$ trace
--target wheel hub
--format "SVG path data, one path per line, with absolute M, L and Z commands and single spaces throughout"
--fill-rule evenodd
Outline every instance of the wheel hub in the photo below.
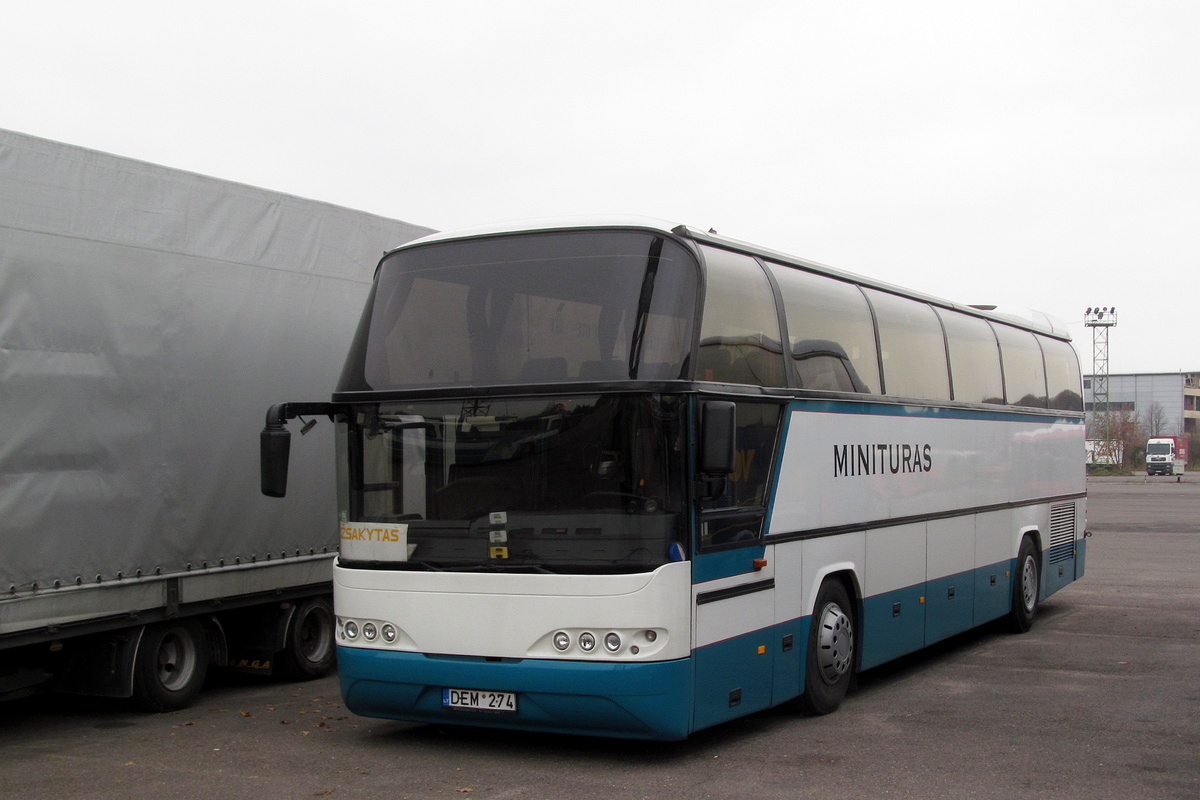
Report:
M 163 638 L 157 653 L 157 672 L 159 682 L 163 688 L 172 691 L 178 691 L 190 681 L 196 667 L 195 644 L 182 634 L 171 634 Z
M 822 610 L 818 622 L 818 638 L 817 663 L 821 678 L 831 686 L 851 670 L 853 655 L 852 619 L 835 603 L 828 603 Z
M 1023 566 L 1022 585 L 1022 595 L 1025 611 L 1030 613 L 1034 609 L 1037 597 L 1038 587 L 1038 569 L 1036 559 L 1030 556 L 1025 559 Z

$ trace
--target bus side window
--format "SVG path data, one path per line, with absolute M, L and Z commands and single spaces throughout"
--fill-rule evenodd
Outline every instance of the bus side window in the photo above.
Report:
M 1027 407 L 1044 408 L 1048 407 L 1046 375 L 1041 352 L 1033 333 L 998 323 L 991 323 L 1000 343 L 1006 392 L 1007 404 Z
M 786 315 L 792 362 L 798 386 L 804 389 L 848 391 L 878 393 L 880 386 L 875 334 L 870 310 L 860 289 L 853 284 L 769 262 L 768 266 L 779 285 Z
M 776 387 L 786 386 L 782 346 L 774 297 L 768 278 L 756 260 L 748 256 L 704 246 L 707 280 L 696 374 L 698 380 Z
M 702 526 L 701 547 L 716 547 L 747 544 L 760 539 L 766 510 L 768 485 L 774 463 L 782 406 L 773 403 L 736 402 L 735 469 L 726 482 L 722 494 L 704 501 L 702 508 Z
M 950 357 L 953 399 L 960 402 L 999 404 L 1004 404 L 1004 389 L 1001 368 L 999 346 L 994 333 L 986 320 L 946 309 L 937 309 L 946 331 Z
M 792 347 L 793 363 L 800 388 L 830 391 L 855 392 L 866 392 L 866 389 L 844 349 L 836 342 L 821 340 L 804 340 L 795 343 Z
M 1068 342 L 1041 336 L 1036 337 L 1042 347 L 1045 362 L 1050 408 L 1060 410 L 1083 411 L 1084 407 L 1080 392 L 1081 380 L 1081 371 L 1076 353 Z
M 939 320 L 931 306 L 922 302 L 872 289 L 863 289 L 876 313 L 880 344 L 880 358 L 884 372 L 884 388 L 887 395 L 943 400 L 950 400 L 948 361 L 943 330 Z

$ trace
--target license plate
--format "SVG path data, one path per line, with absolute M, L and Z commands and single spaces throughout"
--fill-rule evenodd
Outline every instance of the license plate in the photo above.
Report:
M 517 711 L 516 702 L 516 694 L 512 692 L 507 692 L 443 688 L 443 706 L 449 708 L 502 712 L 513 712 Z

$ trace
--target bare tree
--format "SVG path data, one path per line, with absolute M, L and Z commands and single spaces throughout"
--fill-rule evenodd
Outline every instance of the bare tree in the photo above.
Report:
M 1156 401 L 1149 406 L 1146 412 L 1146 426 L 1149 437 L 1172 435 L 1166 430 L 1167 424 L 1167 418 L 1166 411 L 1162 404 Z
M 1122 464 L 1130 462 L 1136 454 L 1144 450 L 1147 438 L 1146 433 L 1147 426 L 1143 423 L 1139 413 L 1131 410 L 1110 411 L 1109 420 L 1109 434 L 1111 439 L 1120 443 L 1122 455 Z

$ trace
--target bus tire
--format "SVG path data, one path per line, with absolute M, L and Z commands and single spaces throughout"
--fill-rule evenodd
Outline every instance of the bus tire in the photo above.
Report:
M 207 631 L 200 622 L 190 619 L 181 619 L 150 625 L 145 628 L 135 656 L 133 678 L 133 699 L 136 705 L 147 711 L 164 712 L 179 710 L 192 704 L 202 689 L 211 656 L 211 649 Z
M 1012 604 L 1008 619 L 1010 630 L 1019 633 L 1024 633 L 1032 627 L 1038 608 L 1040 596 L 1040 564 L 1036 547 L 1032 538 L 1027 536 L 1023 539 L 1019 549 L 1013 583 Z
M 316 597 L 300 603 L 295 610 L 289 623 L 284 650 L 279 653 L 278 658 L 282 673 L 290 679 L 304 681 L 324 677 L 333 669 L 336 655 L 335 636 L 335 620 L 332 603 L 327 597 Z
M 856 654 L 855 633 L 851 601 L 843 583 L 835 579 L 826 579 L 818 593 L 811 621 L 806 659 L 805 684 L 800 703 L 805 710 L 814 715 L 824 715 L 835 711 L 841 704 L 847 692 L 853 673 Z

